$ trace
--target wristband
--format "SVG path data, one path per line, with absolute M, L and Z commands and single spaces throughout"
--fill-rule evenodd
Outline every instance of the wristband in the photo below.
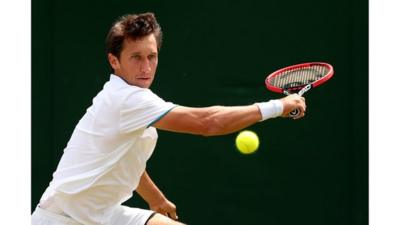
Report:
M 258 107 L 261 113 L 262 117 L 262 118 L 260 121 L 260 122 L 268 119 L 277 117 L 283 114 L 283 103 L 279 100 L 271 100 L 267 102 L 255 103 Z

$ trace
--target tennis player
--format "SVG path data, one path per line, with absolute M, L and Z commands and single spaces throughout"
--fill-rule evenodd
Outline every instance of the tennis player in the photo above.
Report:
M 306 107 L 304 98 L 294 94 L 281 99 L 257 103 L 245 106 L 215 106 L 200 108 L 186 107 L 165 101 L 150 90 L 156 72 L 158 61 L 158 52 L 161 46 L 162 34 L 160 27 L 152 13 L 122 16 L 110 29 L 106 41 L 108 60 L 113 70 L 109 80 L 93 100 L 92 104 L 76 126 L 50 183 L 32 215 L 32 225 L 94 224 L 115 225 L 179 225 L 178 218 L 175 205 L 159 190 L 146 171 L 146 163 L 154 151 L 157 139 L 156 128 L 169 131 L 208 136 L 228 134 L 242 129 L 255 123 L 280 116 L 285 117 L 293 110 L 297 108 L 302 112 L 295 119 L 303 117 Z M 132 196 L 134 190 L 149 204 L 149 210 L 124 206 L 121 204 Z

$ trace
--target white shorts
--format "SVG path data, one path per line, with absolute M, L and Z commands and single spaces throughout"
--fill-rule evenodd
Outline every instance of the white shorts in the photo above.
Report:
M 136 208 L 133 208 L 121 205 L 115 208 L 112 216 L 110 222 L 103 224 L 106 225 L 146 225 L 148 221 L 155 213 L 154 211 Z M 59 215 L 44 209 L 37 207 L 33 213 L 31 219 L 31 224 L 34 225 L 82 225 L 72 218 L 68 216 Z

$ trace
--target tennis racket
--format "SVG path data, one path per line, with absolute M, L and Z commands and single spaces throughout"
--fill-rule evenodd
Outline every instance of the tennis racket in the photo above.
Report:
M 301 96 L 312 88 L 314 88 L 326 82 L 333 76 L 334 72 L 333 68 L 330 64 L 322 62 L 312 62 L 308 63 L 305 63 L 289 66 L 278 70 L 267 76 L 265 82 L 267 89 L 274 92 L 281 93 L 288 95 L 296 93 Z M 289 113 L 291 117 L 295 117 L 299 115 L 301 110 L 296 109 Z

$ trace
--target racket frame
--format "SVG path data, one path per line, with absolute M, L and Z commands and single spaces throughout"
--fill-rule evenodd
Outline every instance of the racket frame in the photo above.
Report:
M 314 88 L 324 83 L 328 80 L 333 76 L 334 72 L 332 65 L 322 62 L 309 62 L 307 63 L 303 63 L 290 66 L 280 69 L 268 75 L 265 81 L 266 87 L 271 91 L 288 95 L 297 91 L 299 91 L 299 95 L 303 94 L 312 88 Z M 286 89 L 274 86 L 271 83 L 271 79 L 286 71 L 304 67 L 309 67 L 314 66 L 316 65 L 323 66 L 327 68 L 328 68 L 328 74 L 317 80 L 309 84 L 307 84 L 299 86 Z

